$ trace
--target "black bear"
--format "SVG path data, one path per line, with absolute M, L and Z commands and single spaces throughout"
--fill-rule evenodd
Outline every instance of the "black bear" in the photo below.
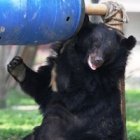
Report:
M 133 36 L 126 38 L 121 35 L 117 30 L 109 28 L 102 23 L 96 24 L 89 23 L 88 25 L 83 27 L 78 34 L 65 44 L 56 43 L 54 49 L 58 55 L 57 57 L 49 57 L 48 62 L 50 64 L 39 68 L 38 72 L 35 72 L 28 68 L 20 57 L 16 57 L 9 63 L 8 68 L 9 73 L 20 83 L 22 89 L 28 94 L 33 97 L 40 106 L 40 108 L 43 114 L 43 120 L 41 125 L 34 130 L 34 133 L 24 138 L 24 140 L 123 140 L 123 126 L 120 108 L 120 91 L 118 83 L 124 74 L 128 55 L 137 42 Z M 63 48 L 59 51 L 62 46 Z

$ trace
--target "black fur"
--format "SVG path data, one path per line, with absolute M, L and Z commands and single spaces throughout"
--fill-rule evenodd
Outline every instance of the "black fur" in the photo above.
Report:
M 120 108 L 120 92 L 118 84 L 120 79 L 123 77 L 127 60 L 129 54 L 131 49 L 135 46 L 136 41 L 134 37 L 130 36 L 128 39 L 123 37 L 119 34 L 114 29 L 110 29 L 103 24 L 89 24 L 83 27 L 76 37 L 66 44 L 64 49 L 62 53 L 55 59 L 50 58 L 49 65 L 39 68 L 37 73 L 34 72 L 26 66 L 26 76 L 23 82 L 20 83 L 21 87 L 25 92 L 33 97 L 40 106 L 43 113 L 43 120 L 41 125 L 35 129 L 34 133 L 23 139 L 26 140 L 123 140 L 123 126 Z M 51 72 L 54 67 L 56 68 L 56 80 L 57 91 L 52 91 L 52 87 L 50 86 L 51 76 Z

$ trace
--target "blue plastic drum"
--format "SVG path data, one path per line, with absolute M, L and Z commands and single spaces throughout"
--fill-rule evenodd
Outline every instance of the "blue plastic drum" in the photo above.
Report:
M 0 0 L 0 45 L 33 45 L 44 44 L 56 41 L 63 41 L 69 38 L 73 35 L 80 29 L 83 22 L 84 16 L 85 11 L 83 10 L 85 9 L 84 4 L 84 0 Z

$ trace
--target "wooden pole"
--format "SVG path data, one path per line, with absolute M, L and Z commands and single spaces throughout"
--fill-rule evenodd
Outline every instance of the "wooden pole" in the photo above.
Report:
M 125 101 L 125 88 L 124 75 L 121 80 L 120 78 L 119 86 L 121 93 L 121 102 L 120 106 L 122 117 L 124 128 L 123 140 L 127 140 L 126 125 L 126 116 Z M 121 20 L 122 18 L 122 11 L 118 11 L 110 20 L 110 21 L 107 22 L 107 25 L 112 28 L 116 29 L 122 33 L 123 33 L 123 24 Z
M 127 140 L 126 126 L 126 112 L 125 99 L 125 87 L 124 76 L 121 80 L 120 78 L 119 86 L 121 91 L 121 107 L 120 105 L 121 110 L 122 118 L 124 125 L 124 129 L 123 140 Z
M 123 79 L 120 79 L 119 85 L 118 85 L 120 89 L 121 93 L 121 102 L 120 106 L 122 117 L 122 118 L 124 125 L 124 131 L 123 140 L 127 140 L 126 125 L 126 117 L 125 102 L 125 86 L 124 77 L 121 78 Z M 85 3 L 85 13 L 89 15 L 98 15 L 105 16 L 108 11 L 108 9 L 106 5 L 104 4 L 90 4 L 90 5 Z M 123 26 L 122 17 L 123 15 L 121 10 L 119 11 L 113 16 L 105 21 L 105 24 L 110 27 L 116 29 L 122 33 L 123 33 Z
M 85 2 L 85 13 L 89 15 L 102 15 L 102 16 L 106 14 L 108 10 L 106 5 L 104 4 L 86 4 Z

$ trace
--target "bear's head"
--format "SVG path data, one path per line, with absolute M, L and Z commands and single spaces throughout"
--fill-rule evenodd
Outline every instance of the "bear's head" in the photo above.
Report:
M 126 38 L 119 33 L 114 29 L 109 28 L 105 25 L 101 23 L 99 24 L 88 24 L 86 27 L 82 28 L 78 35 L 78 51 L 84 55 L 82 56 L 86 56 L 85 59 L 85 61 L 92 70 L 95 70 L 101 67 L 112 64 L 113 63 L 118 59 L 118 61 L 122 61 L 122 60 L 126 61 L 127 59 L 127 57 L 131 49 L 135 46 L 136 42 L 136 39 L 132 36 Z

